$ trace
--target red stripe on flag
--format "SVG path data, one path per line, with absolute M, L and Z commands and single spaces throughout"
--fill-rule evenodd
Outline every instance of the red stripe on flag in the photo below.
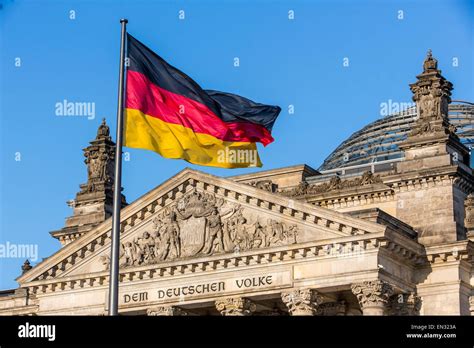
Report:
M 223 141 L 252 142 L 260 142 L 265 146 L 269 144 L 274 140 L 268 130 L 263 126 L 247 122 L 238 122 L 226 123 L 211 111 L 207 106 L 181 95 L 170 92 L 154 84 L 144 74 L 134 71 L 127 71 L 126 98 L 126 108 L 139 110 L 147 115 L 158 118 L 168 123 L 179 124 L 191 129 L 196 133 L 202 133 L 211 135 Z

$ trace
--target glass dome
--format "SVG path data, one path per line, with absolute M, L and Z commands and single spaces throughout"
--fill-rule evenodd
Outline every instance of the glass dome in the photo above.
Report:
M 393 160 L 399 160 L 404 157 L 404 153 L 399 149 L 398 144 L 406 139 L 416 119 L 416 107 L 413 106 L 399 113 L 390 115 L 375 121 L 369 124 L 360 130 L 352 134 L 348 139 L 343 142 L 326 158 L 318 171 L 325 171 L 340 168 L 348 167 Z M 462 101 L 454 101 L 449 106 L 449 118 L 451 123 L 457 127 L 457 134 L 465 145 L 471 150 L 474 145 L 474 103 Z

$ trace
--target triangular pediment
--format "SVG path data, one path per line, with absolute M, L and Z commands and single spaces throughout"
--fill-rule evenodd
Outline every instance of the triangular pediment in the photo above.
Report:
M 244 184 L 190 169 L 185 169 L 123 209 L 121 213 L 121 267 L 139 267 L 179 260 L 208 257 L 218 254 L 245 252 L 249 250 L 268 249 L 312 241 L 342 238 L 357 234 L 374 233 L 383 231 L 384 227 L 375 223 L 361 220 L 327 209 L 300 202 Z M 84 235 L 69 244 L 17 279 L 20 284 L 33 281 L 74 276 L 106 271 L 108 265 L 110 249 L 111 218 Z

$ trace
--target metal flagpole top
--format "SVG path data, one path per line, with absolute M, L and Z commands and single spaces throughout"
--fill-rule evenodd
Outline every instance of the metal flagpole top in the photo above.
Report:
M 122 18 L 121 20 L 120 18 L 120 23 L 128 23 L 128 19 Z

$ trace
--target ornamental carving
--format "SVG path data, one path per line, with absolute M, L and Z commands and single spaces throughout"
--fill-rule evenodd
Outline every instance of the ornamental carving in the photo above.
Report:
M 424 120 L 417 123 L 414 128 L 409 135 L 412 136 L 426 137 L 435 135 L 436 134 L 450 134 L 456 137 L 456 133 L 457 128 L 451 124 L 445 124 L 441 123 L 439 124 L 433 123 L 429 120 Z
M 372 281 L 365 281 L 361 283 L 352 284 L 351 288 L 352 292 L 356 297 L 362 309 L 366 307 L 385 306 L 388 302 L 389 297 L 393 294 L 393 289 L 391 285 L 383 281 L 379 280 L 374 280 Z
M 388 315 L 409 316 L 418 315 L 421 307 L 422 302 L 420 297 L 413 293 L 409 293 L 407 294 L 397 294 L 392 296 L 389 301 L 388 308 Z
M 22 270 L 22 274 L 26 273 L 27 272 L 34 267 L 31 266 L 31 265 L 29 260 L 27 258 L 21 268 Z
M 244 210 L 239 204 L 229 203 L 213 194 L 199 192 L 194 189 L 172 205 L 167 207 L 153 219 L 153 228 L 149 231 L 144 231 L 141 235 L 121 244 L 120 263 L 121 267 L 150 264 L 182 258 L 213 255 L 218 253 L 239 252 L 253 249 L 292 244 L 298 243 L 298 225 L 291 225 L 272 219 L 257 219 L 253 221 L 246 215 Z M 109 261 L 105 254 L 102 260 L 107 269 Z
M 91 142 L 91 145 L 84 149 L 85 163 L 87 165 L 88 175 L 88 179 L 87 184 L 81 186 L 82 190 L 81 193 L 87 193 L 103 191 L 107 188 L 112 188 L 114 177 L 115 147 L 111 140 L 109 128 L 104 119 L 98 129 L 96 139 Z
M 256 308 L 256 304 L 250 300 L 246 298 L 238 297 L 230 297 L 228 298 L 220 299 L 215 301 L 215 305 L 217 310 L 224 316 L 248 316 L 255 312 Z
M 383 181 L 380 177 L 380 175 L 375 175 L 369 171 L 365 171 L 362 176 L 354 179 L 350 179 L 344 180 L 337 176 L 332 177 L 329 181 L 322 184 L 314 184 L 310 185 L 306 182 L 301 182 L 297 187 L 287 190 L 283 190 L 279 192 L 287 196 L 296 196 L 307 195 L 320 194 L 336 190 L 344 189 L 355 188 L 372 184 L 383 183 Z
M 341 300 L 342 301 L 335 302 L 331 302 L 323 303 L 317 307 L 316 315 L 327 316 L 341 316 L 346 315 L 347 307 L 347 305 L 345 301 Z
M 282 292 L 281 297 L 283 302 L 287 307 L 290 315 L 316 315 L 318 306 L 323 302 L 323 298 L 316 290 L 310 289 L 297 289 L 290 292 Z
M 423 65 L 423 72 L 417 76 L 418 81 L 409 86 L 413 94 L 413 100 L 417 105 L 417 112 L 418 118 L 414 126 L 410 136 L 424 137 L 439 134 L 448 134 L 455 135 L 456 128 L 448 122 L 448 106 L 451 101 L 451 97 L 452 84 L 443 77 L 438 69 L 437 61 L 432 55 L 431 50 L 429 50 Z
M 96 140 L 99 140 L 104 139 L 110 141 L 112 140 L 110 136 L 110 129 L 106 123 L 106 121 L 104 117 L 102 121 L 102 122 L 98 129 L 97 133 Z
M 278 185 L 274 184 L 273 183 L 271 180 L 262 180 L 260 181 L 252 181 L 248 183 L 251 186 L 270 192 L 276 192 L 278 187 Z
M 470 193 L 466 198 L 464 202 L 465 212 L 465 221 L 464 219 L 465 226 L 467 233 L 474 233 L 474 193 Z
M 147 309 L 147 315 L 150 316 L 187 316 L 188 314 L 187 312 L 178 307 L 172 306 L 158 306 L 160 307 L 156 307 Z
M 101 148 L 97 149 L 89 149 L 85 151 L 84 156 L 86 157 L 85 162 L 88 167 L 88 178 L 90 182 L 97 181 L 109 181 L 111 178 L 108 171 L 107 172 L 107 167 L 110 166 L 109 163 L 112 163 L 110 152 L 109 154 L 105 148 Z

